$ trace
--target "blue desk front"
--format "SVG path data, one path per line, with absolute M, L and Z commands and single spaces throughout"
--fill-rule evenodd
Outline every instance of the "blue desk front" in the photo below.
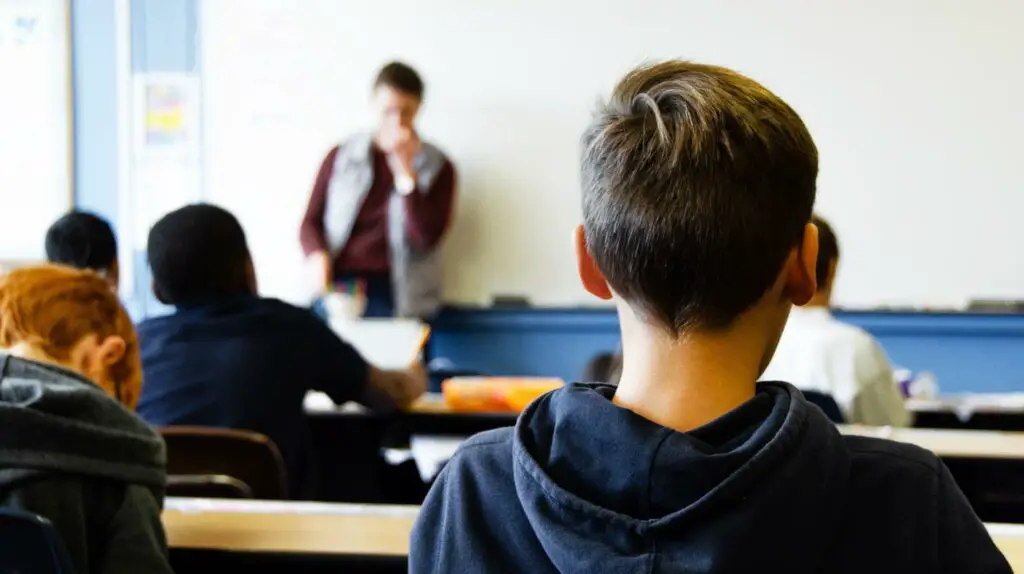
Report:
M 459 370 L 470 370 L 492 375 L 558 376 L 568 380 L 575 380 L 588 360 L 600 352 L 613 350 L 619 345 L 618 317 L 609 309 L 552 308 L 502 309 L 451 307 L 445 309 L 434 322 L 430 356 L 449 358 Z M 937 374 L 942 393 L 1024 391 L 1024 315 L 988 315 L 952 313 L 872 312 L 837 312 L 844 320 L 868 330 L 881 342 L 895 365 L 917 371 L 930 371 Z

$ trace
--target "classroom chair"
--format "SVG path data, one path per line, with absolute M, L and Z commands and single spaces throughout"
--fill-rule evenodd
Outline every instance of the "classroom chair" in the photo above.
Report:
M 246 499 L 254 498 L 252 488 L 247 484 L 233 477 L 225 475 L 214 475 L 168 475 L 166 495 L 176 497 L 213 498 Z
M 75 574 L 61 536 L 50 521 L 38 515 L 12 508 L 0 508 L 0 572 L 44 574 Z
M 193 426 L 167 426 L 158 429 L 166 442 L 167 450 L 167 472 L 169 476 L 225 476 L 242 483 L 255 498 L 274 500 L 286 499 L 288 495 L 287 477 L 284 462 L 276 445 L 265 435 L 249 431 Z

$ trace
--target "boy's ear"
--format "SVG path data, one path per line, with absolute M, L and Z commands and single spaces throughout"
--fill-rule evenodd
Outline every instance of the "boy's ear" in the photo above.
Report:
M 96 354 L 103 366 L 108 368 L 121 360 L 125 355 L 127 348 L 126 341 L 121 337 L 116 335 L 112 335 L 105 338 L 98 346 Z
M 809 222 L 805 226 L 802 239 L 794 249 L 787 260 L 783 296 L 790 300 L 794 305 L 803 305 L 809 302 L 815 295 L 817 288 L 816 265 L 818 253 L 818 229 L 814 224 Z
M 581 224 L 575 228 L 574 236 L 577 258 L 578 272 L 583 286 L 588 292 L 602 300 L 611 300 L 612 292 L 602 273 L 588 251 L 584 228 Z

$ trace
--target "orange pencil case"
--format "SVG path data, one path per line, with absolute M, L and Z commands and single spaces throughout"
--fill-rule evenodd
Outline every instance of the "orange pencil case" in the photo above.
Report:
M 471 412 L 506 412 L 519 413 L 534 400 L 543 394 L 563 386 L 565 381 L 555 378 L 467 377 L 457 377 L 443 381 L 442 392 L 446 403 L 452 411 Z

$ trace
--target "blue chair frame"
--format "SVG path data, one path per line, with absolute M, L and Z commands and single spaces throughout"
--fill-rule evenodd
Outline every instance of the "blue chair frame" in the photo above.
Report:
M 0 574 L 14 573 L 53 574 L 74 574 L 74 569 L 60 534 L 55 527 L 48 519 L 30 512 L 13 508 L 0 508 Z

